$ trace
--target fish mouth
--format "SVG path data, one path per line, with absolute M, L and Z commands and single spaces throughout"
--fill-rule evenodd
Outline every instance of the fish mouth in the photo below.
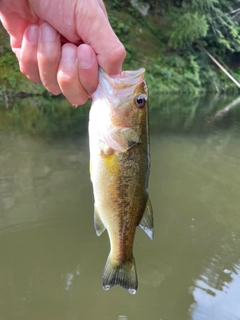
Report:
M 111 77 L 107 74 L 101 69 L 99 71 L 99 77 L 105 82 L 106 82 L 115 89 L 122 89 L 131 87 L 136 86 L 142 83 L 143 79 L 144 81 L 145 70 L 146 69 L 142 68 L 141 69 L 133 71 L 122 71 L 120 75 L 116 77 Z

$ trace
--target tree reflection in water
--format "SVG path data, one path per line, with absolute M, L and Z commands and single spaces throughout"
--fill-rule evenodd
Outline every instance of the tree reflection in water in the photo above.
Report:
M 136 296 L 130 297 L 119 288 L 114 288 L 109 292 L 104 292 L 101 287 L 102 271 L 109 248 L 107 234 L 100 238 L 96 237 L 93 226 L 93 200 L 89 174 L 89 158 L 87 129 L 88 119 L 88 106 L 74 110 L 61 99 L 30 98 L 10 103 L 9 108 L 0 107 L 0 271 L 1 290 L 0 295 L 0 319 L 47 319 L 116 319 L 121 315 L 127 315 L 127 319 L 165 319 L 178 320 L 239 319 L 239 284 L 240 205 L 239 190 L 240 186 L 239 107 L 234 107 L 222 118 L 216 121 L 208 122 L 216 112 L 229 103 L 232 97 L 199 98 L 193 97 L 164 97 L 151 98 L 151 155 L 152 163 L 150 183 L 150 194 L 154 210 L 155 224 L 155 240 L 151 244 L 142 232 L 137 232 L 134 251 L 138 262 L 139 290 Z

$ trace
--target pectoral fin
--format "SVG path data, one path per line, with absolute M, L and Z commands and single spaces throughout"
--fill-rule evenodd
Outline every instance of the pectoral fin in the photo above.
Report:
M 139 126 L 138 126 L 131 128 L 119 127 L 115 127 L 108 131 L 101 131 L 99 134 L 100 139 L 102 143 L 113 150 L 124 152 L 126 151 L 133 146 L 140 142 L 140 136 L 141 130 Z
M 95 230 L 97 235 L 100 236 L 105 230 L 106 229 L 99 215 L 99 213 L 98 213 L 96 208 L 94 208 L 94 224 Z
M 153 240 L 154 232 L 153 213 L 151 203 L 149 199 L 148 199 L 144 214 L 139 224 L 139 226 L 148 236 L 151 240 Z

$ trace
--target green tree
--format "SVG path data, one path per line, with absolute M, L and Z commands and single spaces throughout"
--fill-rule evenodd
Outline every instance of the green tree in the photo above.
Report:
M 180 49 L 192 46 L 197 42 L 205 46 L 215 47 L 218 53 L 224 54 L 226 52 L 240 52 L 240 25 L 239 21 L 240 15 L 240 0 L 235 0 L 231 1 L 227 0 L 165 0 L 161 1 L 155 0 L 142 0 L 139 2 L 147 2 L 150 6 L 150 11 L 165 19 L 165 25 L 168 44 L 172 49 Z

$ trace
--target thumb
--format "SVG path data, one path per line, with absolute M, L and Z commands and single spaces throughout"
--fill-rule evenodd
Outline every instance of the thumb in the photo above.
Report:
M 114 33 L 113 32 L 111 41 L 109 41 L 98 51 L 96 48 L 98 64 L 108 75 L 113 76 L 119 75 L 122 71 L 122 66 L 126 56 L 126 51 L 123 45 Z
M 88 11 L 88 16 L 85 16 L 85 19 L 75 19 L 80 22 L 77 25 L 77 32 L 81 37 L 84 43 L 90 45 L 95 52 L 97 57 L 98 64 L 108 75 L 112 76 L 120 74 L 122 70 L 122 65 L 125 59 L 126 55 L 126 51 L 123 45 L 118 38 L 114 32 L 110 24 L 105 11 L 100 6 L 94 9 L 96 10 Z

